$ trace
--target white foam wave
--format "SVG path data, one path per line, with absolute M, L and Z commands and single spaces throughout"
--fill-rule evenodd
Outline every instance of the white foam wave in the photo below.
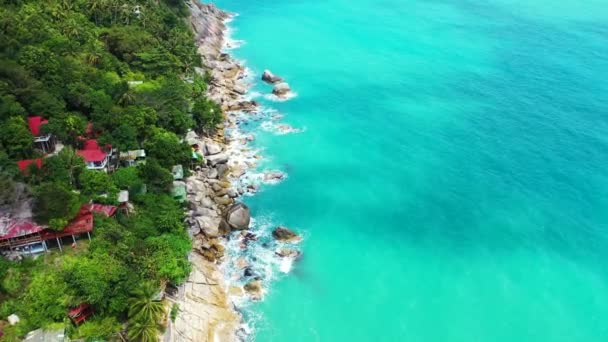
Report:
M 290 257 L 283 257 L 280 264 L 280 271 L 284 273 L 289 273 L 291 270 L 293 265 L 294 259 Z
M 288 134 L 299 133 L 303 132 L 303 129 L 293 127 L 288 124 L 283 123 L 279 123 L 271 121 L 264 121 L 260 126 L 264 131 L 271 132 L 277 135 L 283 135 Z
M 270 101 L 277 102 L 284 102 L 294 98 L 299 94 L 295 93 L 297 92 L 291 91 L 285 95 L 280 97 L 273 94 L 268 94 L 264 95 L 264 98 Z

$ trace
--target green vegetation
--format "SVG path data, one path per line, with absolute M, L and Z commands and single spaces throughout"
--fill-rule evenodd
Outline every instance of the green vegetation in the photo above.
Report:
M 188 11 L 184 0 L 76 0 L 72 1 L 0 0 L 0 186 L 4 191 L 0 192 L 0 207 L 9 208 L 19 204 L 17 193 L 31 196 L 36 221 L 59 231 L 75 216 L 82 204 L 90 202 L 116 204 L 119 190 L 129 190 L 134 210 L 110 218 L 95 216 L 95 227 L 91 242 L 81 241 L 75 249 L 65 248 L 63 254 L 53 252 L 36 259 L 8 262 L 0 258 L 0 322 L 15 312 L 22 320 L 15 327 L 5 327 L 0 341 L 15 341 L 32 329 L 64 326 L 72 338 L 87 340 L 111 340 L 154 341 L 167 318 L 165 303 L 154 299 L 163 285 L 183 282 L 191 270 L 187 257 L 191 243 L 184 226 L 184 208 L 169 195 L 173 180 L 170 170 L 174 164 L 190 165 L 191 148 L 181 140 L 188 129 L 209 130 L 221 123 L 223 115 L 219 106 L 205 97 L 206 79 L 193 72 L 201 64 L 186 18 Z M 97 139 L 101 147 L 108 144 L 123 151 L 145 147 L 148 157 L 145 163 L 136 167 L 120 168 L 111 174 L 86 169 L 83 159 L 76 153 L 86 135 Z M 26 117 L 39 114 L 50 121 L 41 128 L 42 133 L 52 133 L 65 147 L 56 155 L 46 156 L 35 148 Z M 96 314 L 79 326 L 73 325 L 67 317 L 67 310 L 82 303 L 89 303 Z M 44 159 L 40 169 L 33 165 L 23 174 L 16 168 L 16 160 L 40 158 Z M 170 318 L 175 319 L 177 308 L 172 308 Z

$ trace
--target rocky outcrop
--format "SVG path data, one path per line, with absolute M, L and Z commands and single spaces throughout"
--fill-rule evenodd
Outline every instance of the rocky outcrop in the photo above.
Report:
M 276 84 L 273 88 L 272 93 L 277 96 L 280 97 L 286 97 L 291 91 L 291 89 L 287 83 L 283 82 Z
M 273 236 L 276 240 L 286 242 L 296 242 L 300 240 L 302 238 L 290 229 L 286 227 L 282 226 L 278 226 L 272 233 Z
M 190 16 L 189 21 L 195 35 L 195 39 L 199 47 L 198 51 L 205 62 L 214 59 L 220 59 L 221 52 L 224 42 L 224 32 L 226 28 L 224 22 L 231 15 L 219 9 L 214 5 L 194 0 L 190 0 L 188 4 L 190 8 Z
M 262 79 L 264 82 L 272 84 L 278 83 L 283 81 L 284 80 L 280 77 L 275 75 L 269 70 L 264 70 L 261 80 Z
M 251 298 L 255 300 L 259 300 L 262 299 L 264 290 L 263 289 L 262 282 L 259 280 L 253 280 L 246 284 L 245 283 L 244 289 Z
M 204 257 L 207 260 L 211 262 L 216 262 L 224 256 L 225 248 L 217 239 L 210 239 L 202 241 L 201 245 L 197 249 L 198 253 Z
M 282 248 L 275 251 L 275 254 L 280 257 L 287 258 L 298 258 L 300 255 L 300 251 L 290 248 Z
M 250 220 L 250 211 L 248 207 L 244 204 L 239 202 L 232 205 L 226 212 L 226 221 L 232 229 L 239 230 L 245 229 L 249 228 Z
M 215 166 L 218 164 L 223 164 L 227 163 L 228 159 L 228 155 L 224 153 L 217 153 L 219 154 L 210 155 L 205 158 L 209 166 Z
M 204 152 L 205 156 L 214 155 L 218 154 L 222 152 L 222 148 L 218 143 L 211 141 L 206 141 L 204 147 Z
M 179 312 L 175 320 L 167 330 L 164 341 L 195 342 L 237 341 L 236 333 L 239 328 L 241 321 L 240 315 L 234 311 L 233 306 L 227 295 L 228 291 L 223 282 L 222 275 L 215 264 L 206 260 L 203 256 L 196 254 L 191 254 L 192 271 L 188 279 L 179 292 L 176 298 L 168 298 L 179 305 Z

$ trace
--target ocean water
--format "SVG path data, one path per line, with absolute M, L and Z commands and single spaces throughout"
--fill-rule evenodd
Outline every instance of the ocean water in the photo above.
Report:
M 231 24 L 234 36 L 246 43 L 233 53 L 259 76 L 266 67 L 287 80 L 298 96 L 282 103 L 260 97 L 258 101 L 284 115 L 281 121 L 304 131 L 281 136 L 259 128 L 260 121 L 247 124 L 256 134 L 255 145 L 267 159 L 261 167 L 286 171 L 288 178 L 276 186 L 265 186 L 259 194 L 245 200 L 259 221 L 290 226 L 304 235 L 303 258 L 271 284 L 264 300 L 247 308 L 256 341 L 548 341 L 608 341 L 608 0 L 575 1 L 523 0 L 218 0 L 218 6 L 240 14 Z M 252 90 L 266 95 L 272 87 L 258 82 Z

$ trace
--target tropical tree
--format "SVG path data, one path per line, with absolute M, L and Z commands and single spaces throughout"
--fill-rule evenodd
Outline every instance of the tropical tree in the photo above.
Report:
M 133 297 L 129 299 L 129 312 L 128 310 L 129 319 L 142 323 L 157 323 L 161 319 L 165 312 L 165 303 L 162 301 L 154 299 L 160 289 L 151 282 L 145 282 L 140 287 L 133 291 Z
M 32 152 L 33 138 L 27 127 L 25 120 L 22 116 L 13 116 L 6 121 L 0 128 L 0 145 L 7 153 L 10 157 L 17 158 L 28 158 Z
M 148 282 L 143 284 L 133 292 L 134 297 L 130 298 L 128 302 L 129 306 L 128 315 L 129 315 L 128 336 L 130 340 L 145 342 L 157 341 L 158 332 L 163 328 L 159 323 L 165 313 L 165 302 L 154 299 L 159 290 L 153 283 Z
M 158 341 L 158 334 L 161 328 L 160 324 L 153 322 L 141 322 L 137 320 L 133 321 L 130 321 L 128 325 L 128 336 L 129 340 L 133 341 L 146 342 L 154 342 Z

